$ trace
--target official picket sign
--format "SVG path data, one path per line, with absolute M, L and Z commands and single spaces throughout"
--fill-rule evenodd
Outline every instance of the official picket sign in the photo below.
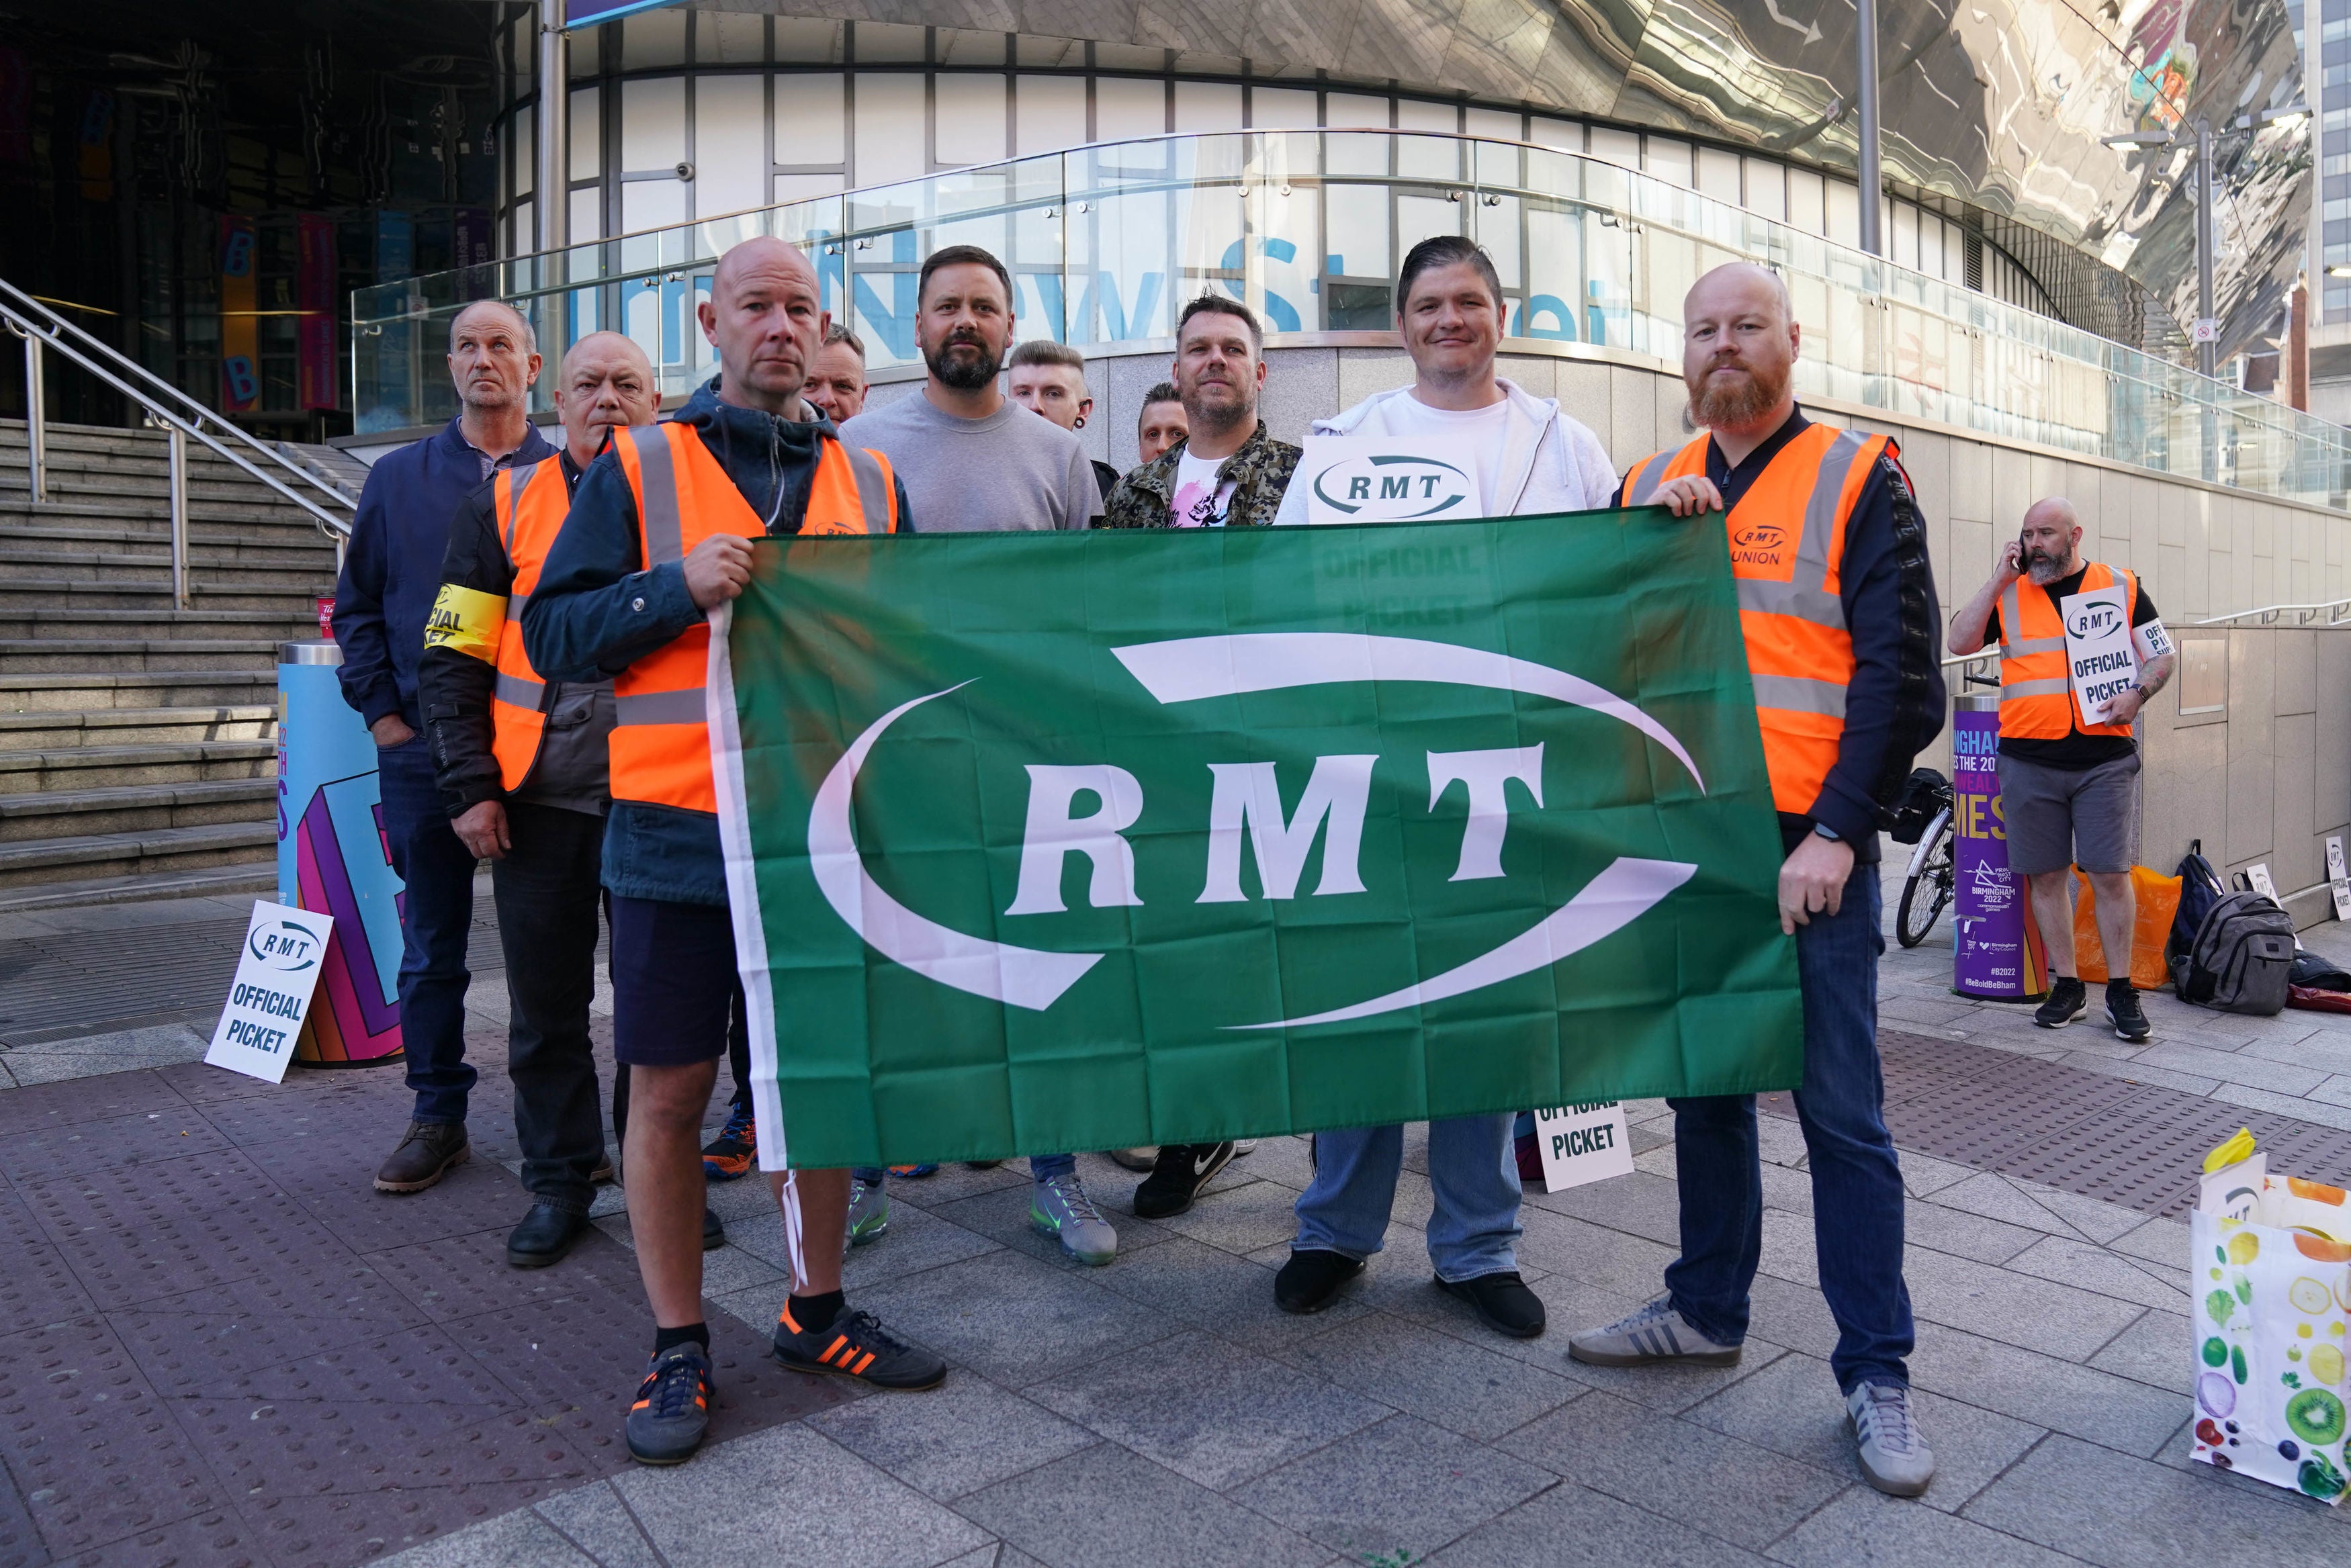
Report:
M 2256 862 L 2247 867 L 2244 874 L 2249 888 L 2283 908 L 2282 900 L 2278 897 L 2271 873 L 2265 862 Z
M 2060 604 L 2069 671 L 2083 725 L 2108 723 L 2113 699 L 2137 683 L 2139 664 L 2129 623 L 2130 612 L 2126 587 L 2119 582 L 2106 587 L 2065 597 Z
M 1533 1114 L 1537 1138 L 1541 1146 L 1546 1190 L 1553 1192 L 1632 1172 L 1635 1168 L 1622 1102 L 1609 1101 L 1536 1110 Z
M 2331 886 L 2333 906 L 2337 920 L 2351 920 L 2351 873 L 2346 872 L 2344 841 L 2341 836 L 2329 836 L 2325 841 L 2327 873 Z
M 204 1062 L 276 1083 L 282 1081 L 316 989 L 333 922 L 332 916 L 266 902 L 256 902 L 234 981 Z
M 1458 438 L 1409 441 L 1353 436 L 1309 435 L 1296 481 L 1308 484 L 1308 521 L 1314 524 L 1453 520 L 1485 516 L 1473 442 Z

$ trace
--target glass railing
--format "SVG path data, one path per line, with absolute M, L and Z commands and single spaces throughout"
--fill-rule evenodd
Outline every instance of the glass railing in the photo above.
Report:
M 979 244 L 1014 273 L 1019 335 L 1089 347 L 1168 337 L 1183 301 L 1206 289 L 1238 296 L 1280 337 L 1393 328 L 1392 276 L 1405 249 L 1432 234 L 1468 234 L 1489 249 L 1502 277 L 1511 338 L 1600 346 L 1678 365 L 1682 296 L 1700 272 L 1729 258 L 1764 260 L 1787 278 L 1803 331 L 1799 393 L 2342 509 L 2351 478 L 2351 431 L 2127 347 L 1608 162 L 1538 146 L 1455 136 L 1326 130 L 1179 136 L 1092 146 L 628 235 L 358 291 L 354 296 L 353 403 L 362 432 L 439 423 L 455 410 L 444 359 L 449 319 L 471 299 L 502 296 L 529 311 L 542 337 L 568 342 L 601 327 L 624 331 L 646 349 L 667 393 L 684 393 L 716 368 L 695 316 L 720 253 L 751 235 L 776 235 L 805 247 L 818 265 L 826 307 L 858 331 L 874 370 L 914 363 L 915 282 L 922 257 L 946 244 Z

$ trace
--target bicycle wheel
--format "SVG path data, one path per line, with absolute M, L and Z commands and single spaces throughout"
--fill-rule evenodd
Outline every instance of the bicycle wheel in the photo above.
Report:
M 1897 911 L 1896 936 L 1904 949 L 1918 946 L 1930 932 L 1951 897 L 1954 874 L 1949 821 L 1947 815 L 1936 824 L 1929 850 L 1917 873 L 1906 879 Z

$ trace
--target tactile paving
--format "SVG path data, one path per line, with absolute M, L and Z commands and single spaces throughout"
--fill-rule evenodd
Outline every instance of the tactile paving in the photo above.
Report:
M 109 1326 L 100 1318 L 86 1317 L 0 1337 L 0 1451 L 50 1550 L 62 1556 L 226 1506 L 229 1499 Z

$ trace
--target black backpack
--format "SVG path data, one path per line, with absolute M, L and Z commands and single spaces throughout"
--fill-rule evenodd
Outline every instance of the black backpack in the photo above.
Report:
M 1949 801 L 1949 783 L 1939 771 L 1924 767 L 1913 769 L 1886 831 L 1896 843 L 1916 846 L 1937 815 Z
M 2174 965 L 2175 988 L 2181 1000 L 2225 1012 L 2266 1016 L 2278 1014 L 2286 1004 L 2296 943 L 2292 919 L 2273 901 L 2258 893 L 2241 892 L 2226 895 L 2206 913 L 2188 954 Z
M 2210 862 L 2200 853 L 2200 839 L 2194 839 L 2174 873 L 2181 881 L 2181 893 L 2165 950 L 2166 963 L 2176 971 L 2190 950 L 2207 913 L 2229 893 Z

